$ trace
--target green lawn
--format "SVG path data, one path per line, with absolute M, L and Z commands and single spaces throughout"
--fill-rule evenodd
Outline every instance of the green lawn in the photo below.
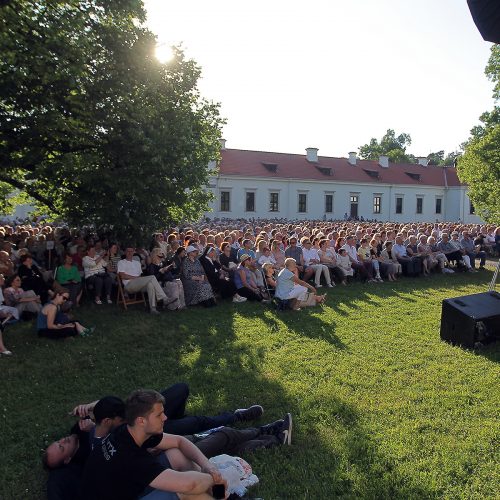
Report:
M 329 290 L 328 306 L 299 312 L 275 312 L 270 306 L 225 303 L 211 310 L 195 309 L 153 317 L 137 307 L 125 313 L 114 306 L 87 306 L 78 312 L 84 323 L 98 325 L 93 338 L 59 341 L 38 340 L 30 323 L 11 327 L 5 335 L 6 345 L 16 353 L 11 359 L 0 357 L 1 448 L 0 499 L 43 498 L 46 475 L 40 464 L 41 451 L 50 440 L 67 432 L 73 420 L 66 413 L 76 404 L 110 393 L 123 396 L 138 386 L 158 389 L 180 380 L 191 384 L 190 412 L 209 413 L 259 402 L 265 407 L 265 421 L 272 421 L 290 410 L 294 417 L 293 446 L 255 453 L 249 460 L 261 482 L 251 493 L 266 499 L 409 498 L 499 498 L 500 342 L 476 354 L 439 341 L 441 301 L 445 298 L 486 291 L 492 270 L 474 274 L 447 275 L 373 285 L 354 284 Z

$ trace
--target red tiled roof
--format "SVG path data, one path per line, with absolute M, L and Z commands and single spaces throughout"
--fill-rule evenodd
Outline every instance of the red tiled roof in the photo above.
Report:
M 452 167 L 424 166 L 416 164 L 398 164 L 390 163 L 388 168 L 381 167 L 377 161 L 367 160 L 357 160 L 356 166 L 350 165 L 347 158 L 318 157 L 318 163 L 312 163 L 307 160 L 305 155 L 232 149 L 225 149 L 220 152 L 222 158 L 219 167 L 219 175 L 227 175 L 271 178 L 313 180 L 333 182 L 337 181 L 355 183 L 422 185 L 452 187 L 462 185 L 457 176 L 456 168 Z M 277 164 L 276 171 L 266 166 Z M 325 169 L 331 169 L 329 176 Z M 378 173 L 378 177 L 374 174 L 366 171 Z

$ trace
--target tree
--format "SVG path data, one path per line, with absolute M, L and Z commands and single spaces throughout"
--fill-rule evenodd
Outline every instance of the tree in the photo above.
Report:
M 457 172 L 461 181 L 467 183 L 469 187 L 469 196 L 478 212 L 485 220 L 500 225 L 500 107 L 495 104 L 494 110 L 483 113 L 480 118 L 482 125 L 475 126 L 471 131 L 471 137 L 463 145 L 465 152 L 458 162 Z M 496 102 L 500 101 L 500 46 L 494 45 L 491 50 L 491 55 L 485 73 L 495 84 L 493 94 Z
M 64 2 L 50 0 L 36 1 L 3 1 L 0 10 L 0 181 L 22 190 L 71 223 L 110 227 L 118 235 L 134 234 L 141 237 L 173 220 L 197 218 L 206 208 L 210 196 L 205 188 L 208 181 L 208 162 L 218 158 L 220 131 L 223 121 L 219 115 L 219 105 L 202 99 L 197 88 L 200 70 L 194 61 L 186 59 L 181 49 L 176 47 L 173 61 L 162 65 L 154 58 L 155 36 L 144 27 L 145 13 L 141 0 L 71 0 Z
M 458 174 L 461 180 L 469 185 L 469 196 L 475 207 L 476 213 L 489 222 L 500 225 L 500 124 L 489 129 L 483 137 L 473 140 L 468 146 L 465 152 L 458 162 Z
M 407 146 L 411 145 L 411 138 L 409 134 L 403 133 L 398 136 L 395 135 L 395 131 L 389 128 L 386 133 L 379 142 L 376 138 L 372 138 L 369 143 L 364 145 L 359 148 L 359 154 L 362 159 L 378 160 L 380 155 L 384 155 L 388 156 L 391 162 L 400 163 L 415 163 L 416 160 L 414 156 L 406 153 Z

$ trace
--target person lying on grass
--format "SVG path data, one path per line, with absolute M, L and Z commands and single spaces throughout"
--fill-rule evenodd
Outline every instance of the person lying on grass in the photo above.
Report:
M 300 310 L 301 306 L 321 304 L 325 301 L 326 295 L 316 295 L 316 289 L 308 283 L 298 278 L 297 273 L 297 267 L 295 259 L 288 257 L 285 261 L 285 267 L 278 275 L 276 283 L 275 297 L 282 300 L 292 300 L 291 307 L 295 310 Z M 312 293 L 308 293 L 308 288 Z
M 70 434 L 55 441 L 46 448 L 42 460 L 45 467 L 50 470 L 60 468 L 70 463 L 83 466 L 88 456 L 93 448 L 100 445 L 103 438 L 107 436 L 125 422 L 125 403 L 119 398 L 115 396 L 106 396 L 92 404 L 92 418 L 88 416 L 78 421 L 70 430 Z M 224 453 L 232 455 L 238 455 L 261 448 L 267 448 L 281 444 L 291 444 L 292 419 L 291 414 L 287 414 L 284 418 L 272 423 L 253 428 L 237 429 L 221 426 L 198 433 L 185 436 L 188 440 L 192 442 L 209 458 Z

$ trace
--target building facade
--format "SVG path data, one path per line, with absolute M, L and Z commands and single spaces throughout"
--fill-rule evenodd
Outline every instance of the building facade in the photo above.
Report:
M 482 223 L 481 218 L 475 215 L 473 207 L 467 195 L 467 186 L 459 182 L 455 167 L 428 166 L 425 158 L 419 158 L 419 164 L 390 164 L 386 156 L 381 156 L 378 161 L 358 160 L 355 153 L 349 153 L 349 158 L 319 157 L 317 148 L 307 148 L 305 155 L 289 154 L 231 149 L 226 149 L 223 142 L 217 174 L 210 179 L 209 189 L 215 194 L 210 211 L 205 216 L 212 218 L 234 218 L 343 219 L 345 215 L 370 220 L 401 222 L 423 221 L 461 221 L 467 223 Z

